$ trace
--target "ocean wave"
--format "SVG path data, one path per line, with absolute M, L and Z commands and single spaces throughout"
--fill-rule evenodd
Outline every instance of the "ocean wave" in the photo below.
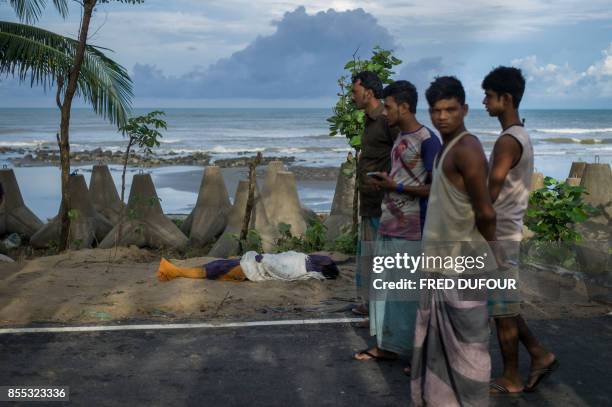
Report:
M 40 147 L 46 145 L 52 144 L 57 145 L 56 143 L 53 143 L 48 140 L 33 140 L 31 141 L 0 141 L 0 147 L 10 147 L 14 148 L 33 147 Z
M 572 154 L 572 152 L 564 151 L 560 150 L 562 151 L 554 150 L 556 151 L 546 151 L 548 150 L 542 151 L 536 151 L 538 150 L 534 151 L 534 156 L 552 156 L 565 155 Z
M 558 134 L 584 134 L 599 133 L 603 133 L 612 132 L 612 128 L 559 128 L 555 129 L 547 128 L 542 129 L 535 129 L 535 131 L 543 133 Z
M 319 134 L 315 135 L 310 135 L 305 137 L 309 138 L 320 139 L 339 138 L 344 138 L 346 137 L 340 134 L 339 134 L 335 136 L 331 136 L 328 134 Z
M 309 150 L 302 148 L 289 147 L 287 148 L 281 148 L 271 149 L 276 152 L 284 154 L 298 154 L 307 152 Z
M 599 139 L 597 138 L 588 138 L 580 139 L 582 138 L 559 137 L 555 137 L 557 138 L 552 138 L 536 139 L 537 142 L 553 143 L 562 144 L 584 144 L 588 145 L 597 144 L 612 144 L 612 138 Z
M 232 148 L 230 147 L 216 146 L 211 149 L 203 150 L 210 153 L 225 154 L 237 153 L 248 152 L 261 152 L 265 151 L 265 148 L 257 147 L 253 148 L 245 147 L 236 147 Z
M 184 140 L 180 139 L 164 138 L 159 139 L 159 140 L 161 144 L 167 144 L 180 143 Z

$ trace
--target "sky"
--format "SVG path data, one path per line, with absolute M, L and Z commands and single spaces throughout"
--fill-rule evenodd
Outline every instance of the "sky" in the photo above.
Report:
M 146 0 L 142 5 L 129 5 L 113 2 L 97 7 L 91 31 L 90 43 L 112 49 L 107 54 L 127 69 L 134 81 L 135 107 L 332 107 L 338 90 L 337 79 L 343 72 L 343 67 L 356 51 L 361 58 L 368 58 L 375 44 L 391 50 L 403 62 L 396 70 L 395 79 L 406 79 L 414 83 L 422 94 L 431 80 L 437 75 L 456 75 L 464 84 L 471 108 L 481 108 L 482 91 L 479 87 L 483 77 L 497 65 L 521 67 L 527 80 L 527 87 L 521 108 L 581 109 L 612 108 L 612 8 L 610 0 L 512 0 L 425 0 L 404 1 L 392 0 L 315 0 L 307 2 L 290 0 L 264 0 L 252 1 Z M 53 107 L 54 95 L 18 82 L 9 76 L 0 79 L 0 107 Z M 75 38 L 80 18 L 79 6 L 72 1 L 70 15 L 64 21 L 50 5 L 36 25 Z M 17 21 L 14 12 L 6 0 L 0 0 L 0 20 Z

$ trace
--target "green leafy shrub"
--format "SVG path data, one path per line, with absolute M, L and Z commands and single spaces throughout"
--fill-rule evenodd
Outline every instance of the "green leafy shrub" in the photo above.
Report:
M 357 251 L 357 234 L 352 232 L 349 230 L 341 234 L 332 242 L 328 246 L 329 250 L 351 255 L 356 255 Z
M 584 188 L 579 186 L 572 186 L 548 176 L 544 181 L 544 187 L 532 192 L 529 199 L 529 206 L 525 215 L 525 224 L 535 235 L 528 244 L 526 248 L 530 255 L 550 265 L 559 265 L 565 268 L 573 268 L 576 264 L 576 257 L 573 244 L 582 240 L 581 234 L 574 227 L 599 211 L 583 200 Z
M 254 229 L 249 229 L 245 239 L 241 241 L 239 234 L 232 234 L 230 237 L 238 241 L 240 249 L 240 255 L 241 255 L 249 251 L 255 251 L 259 253 L 263 253 L 262 241 L 261 237 L 258 232 Z
M 319 251 L 325 249 L 326 245 L 326 233 L 327 229 L 320 219 L 316 218 L 311 221 L 303 235 L 304 236 L 293 236 L 291 232 L 291 226 L 285 223 L 281 223 L 277 226 L 281 237 L 277 240 L 276 248 L 277 252 L 283 252 L 292 250 L 305 253 L 309 253 Z
M 584 188 L 579 186 L 571 186 L 566 183 L 547 176 L 544 181 L 544 187 L 532 192 L 529 199 L 529 207 L 526 212 L 525 219 L 525 224 L 535 235 L 534 239 L 542 241 L 557 242 L 571 242 L 582 241 L 582 236 L 573 228 L 577 224 L 583 222 L 590 216 L 596 214 L 597 210 L 583 200 L 582 196 L 586 193 Z

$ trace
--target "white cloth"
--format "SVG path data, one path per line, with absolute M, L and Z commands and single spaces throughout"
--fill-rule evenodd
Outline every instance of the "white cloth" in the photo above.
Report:
M 534 169 L 534 156 L 532 143 L 530 137 L 523 126 L 515 125 L 502 131 L 500 136 L 508 134 L 516 139 L 522 147 L 522 155 L 515 167 L 511 168 L 505 180 L 502 188 L 497 199 L 494 203 L 494 208 L 497 214 L 496 239 L 499 241 L 521 241 L 523 234 L 523 218 L 528 205 L 532 176 Z M 493 164 L 492 155 L 489 161 L 491 167 Z
M 321 280 L 325 279 L 322 273 L 316 272 L 308 272 L 306 268 L 306 261 L 307 255 L 302 253 L 292 251 L 276 254 L 264 254 L 260 262 L 256 261 L 257 252 L 253 251 L 249 251 L 242 256 L 240 263 L 241 268 L 248 280 L 253 281 L 279 280 L 286 281 L 304 280 L 312 278 Z

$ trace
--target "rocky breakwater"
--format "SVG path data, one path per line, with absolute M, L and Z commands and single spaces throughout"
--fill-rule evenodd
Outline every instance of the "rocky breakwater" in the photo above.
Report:
M 202 152 L 196 152 L 189 154 L 180 155 L 172 151 L 167 154 L 161 155 L 142 155 L 132 152 L 128 159 L 128 166 L 138 166 L 157 167 L 175 165 L 192 165 L 205 166 L 210 164 L 211 159 L 210 155 Z M 43 149 L 28 152 L 21 150 L 12 150 L 6 149 L 0 153 L 24 154 L 20 157 L 14 157 L 8 158 L 14 165 L 19 167 L 34 166 L 59 165 L 60 161 L 59 151 Z M 123 165 L 124 161 L 124 153 L 120 151 L 103 150 L 100 148 L 97 149 L 71 152 L 71 164 L 76 165 L 90 165 L 99 163 L 110 164 Z

